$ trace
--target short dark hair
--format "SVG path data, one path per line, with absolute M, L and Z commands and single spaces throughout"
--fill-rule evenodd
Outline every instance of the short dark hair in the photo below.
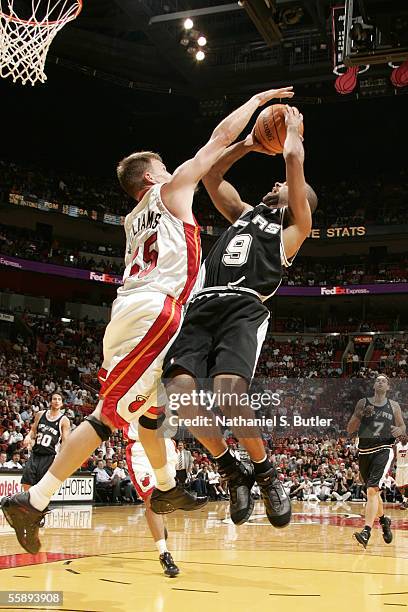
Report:
M 306 197 L 308 201 L 311 211 L 312 215 L 316 209 L 318 205 L 318 198 L 316 193 L 312 187 L 306 182 Z M 268 206 L 274 207 L 278 205 L 278 198 L 276 194 L 272 195 L 272 193 L 268 193 L 262 198 L 262 202 Z
M 117 170 L 117 176 L 120 184 L 124 191 L 131 197 L 135 199 L 137 195 L 146 185 L 144 179 L 144 173 L 150 168 L 152 159 L 155 159 L 162 162 L 161 156 L 157 153 L 149 151 L 139 151 L 141 152 L 136 152 L 124 158 L 118 163 Z

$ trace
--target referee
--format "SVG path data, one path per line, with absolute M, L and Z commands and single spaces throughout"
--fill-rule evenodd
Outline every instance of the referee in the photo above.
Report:
M 383 503 L 380 494 L 384 479 L 389 471 L 394 456 L 393 447 L 395 438 L 405 434 L 406 429 L 398 402 L 388 399 L 387 394 L 390 388 L 388 376 L 381 374 L 376 377 L 374 385 L 374 394 L 371 398 L 366 397 L 359 400 L 356 405 L 355 410 L 347 426 L 347 430 L 350 435 L 358 431 L 359 466 L 361 477 L 367 487 L 367 502 L 365 512 L 365 526 L 361 532 L 355 532 L 354 536 L 361 545 L 366 548 L 371 535 L 372 528 L 377 515 L 381 526 L 385 543 L 392 543 L 391 518 L 384 516 Z

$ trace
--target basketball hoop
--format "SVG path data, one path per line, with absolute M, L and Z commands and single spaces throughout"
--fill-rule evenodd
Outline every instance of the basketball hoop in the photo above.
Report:
M 20 80 L 22 84 L 30 83 L 34 85 L 38 80 L 44 83 L 47 79 L 44 69 L 47 54 L 51 43 L 56 35 L 66 23 L 76 18 L 82 9 L 82 0 L 31 0 L 31 10 L 25 15 L 14 6 L 17 0 L 0 0 L 0 76 L 4 78 L 11 76 L 14 82 Z

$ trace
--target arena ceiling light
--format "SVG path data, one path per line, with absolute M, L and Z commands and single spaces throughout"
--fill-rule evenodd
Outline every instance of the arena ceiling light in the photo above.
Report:
M 184 29 L 189 30 L 193 28 L 194 24 L 192 19 L 191 18 L 187 18 L 186 20 L 185 18 L 183 25 Z
M 207 40 L 205 36 L 202 35 L 198 38 L 197 43 L 200 47 L 204 47 L 207 43 Z
M 200 51 L 197 51 L 196 56 L 195 56 L 197 61 L 203 61 L 205 58 L 205 54 L 202 50 L 198 50 Z

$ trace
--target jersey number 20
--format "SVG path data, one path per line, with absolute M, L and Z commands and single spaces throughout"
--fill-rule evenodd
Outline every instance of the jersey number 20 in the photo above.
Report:
M 233 237 L 226 247 L 226 251 L 222 258 L 222 262 L 227 266 L 241 266 L 247 262 L 250 248 L 252 241 L 252 236 L 249 234 L 240 234 Z
M 49 447 L 51 443 L 52 439 L 52 437 L 48 434 L 44 434 L 40 432 L 40 433 L 37 434 L 36 439 L 36 444 L 45 447 Z

